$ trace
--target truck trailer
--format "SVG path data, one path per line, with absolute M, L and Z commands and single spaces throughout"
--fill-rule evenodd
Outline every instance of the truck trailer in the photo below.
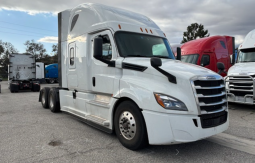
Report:
M 255 29 L 254 29 L 247 34 L 242 44 L 239 46 L 237 59 L 235 65 L 230 68 L 228 72 L 228 76 L 226 78 L 227 95 L 229 103 L 230 102 L 239 103 L 243 104 L 254 105 L 255 103 Z
M 225 131 L 229 127 L 228 112 L 224 81 L 220 75 L 208 69 L 176 60 L 164 32 L 148 17 L 132 12 L 99 4 L 87 3 L 59 13 L 58 18 L 59 33 L 58 38 L 58 53 L 59 87 L 43 88 L 40 92 L 39 100 L 44 108 L 49 108 L 53 112 L 66 112 L 77 117 L 86 123 L 108 133 L 115 133 L 122 145 L 131 150 L 136 150 L 148 144 L 155 145 L 162 145 L 183 143 L 197 141 Z
M 225 66 L 225 70 L 219 74 L 223 76 L 223 77 L 227 75 L 226 71 L 227 72 L 234 62 L 234 61 L 231 60 L 233 55 L 234 57 L 235 55 L 235 38 L 230 36 L 210 36 L 212 37 L 208 37 L 190 41 L 185 43 L 181 46 L 182 56 L 181 60 L 184 62 L 189 63 L 195 64 L 209 69 L 217 73 L 219 72 L 217 68 L 217 63 L 220 62 L 224 64 Z
M 39 81 L 36 80 L 36 68 L 35 57 L 34 57 L 30 54 L 26 53 L 24 54 L 14 53 L 9 55 L 8 75 L 9 84 L 9 88 L 12 93 L 17 92 L 19 92 L 19 90 L 23 90 L 40 91 L 40 85 Z
M 45 81 L 45 64 L 42 62 L 36 62 L 36 80 L 40 82 L 40 83 L 44 83 Z

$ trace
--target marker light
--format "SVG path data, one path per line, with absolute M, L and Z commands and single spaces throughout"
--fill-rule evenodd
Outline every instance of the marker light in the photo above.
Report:
M 141 28 L 140 29 L 143 33 L 143 29 Z
M 165 32 L 164 35 L 166 38 Z
M 145 27 L 145 29 L 148 34 L 148 31 Z
M 121 25 L 120 24 L 118 25 L 119 29 L 121 29 Z
M 153 34 L 152 30 L 150 30 L 151 34 Z

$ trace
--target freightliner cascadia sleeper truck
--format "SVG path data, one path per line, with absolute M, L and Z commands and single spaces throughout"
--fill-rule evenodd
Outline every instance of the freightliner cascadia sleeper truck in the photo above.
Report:
M 239 46 L 237 59 L 235 65 L 230 68 L 228 72 L 228 75 L 226 79 L 227 95 L 229 103 L 230 102 L 252 105 L 254 105 L 255 103 L 255 29 L 251 31 L 250 31 L 245 38 L 242 44 Z
M 144 147 L 148 143 L 154 145 L 173 144 L 197 141 L 225 131 L 229 126 L 228 112 L 224 82 L 221 76 L 208 69 L 176 60 L 164 33 L 160 29 L 150 18 L 136 13 L 103 5 L 90 3 L 80 5 L 70 10 L 66 10 L 58 14 L 59 32 L 58 54 L 59 66 L 59 88 L 45 88 L 40 91 L 39 100 L 45 108 L 49 107 L 52 112 L 64 111 L 76 116 L 90 125 L 109 133 L 115 132 L 120 142 L 127 148 L 134 150 Z
M 223 76 L 223 77 L 227 75 L 226 73 L 230 67 L 231 67 L 234 62 L 232 59 L 231 61 L 233 53 L 235 56 L 235 41 L 234 43 L 235 38 L 234 37 L 226 36 L 210 36 L 212 37 L 207 37 L 195 40 L 190 41 L 185 43 L 181 46 L 182 57 L 181 59 L 183 62 L 195 64 L 200 65 L 213 71 L 218 73 L 219 71 L 217 67 L 217 63 L 220 62 L 224 64 L 225 66 L 225 70 L 219 74 Z
M 40 91 L 40 84 L 38 80 L 36 80 L 36 68 L 35 57 L 30 54 L 27 53 L 23 54 L 14 53 L 9 55 L 8 77 L 9 83 L 9 88 L 12 93 L 14 92 L 18 92 L 20 90 L 28 90 L 26 89 L 33 91 Z

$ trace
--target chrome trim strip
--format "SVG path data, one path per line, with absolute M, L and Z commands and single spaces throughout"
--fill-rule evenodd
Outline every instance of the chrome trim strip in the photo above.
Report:
M 212 114 L 221 112 L 226 110 L 228 108 L 225 106 L 224 105 L 221 109 L 213 111 L 208 112 L 204 110 L 200 111 L 204 114 Z
M 206 104 L 201 102 L 201 103 L 198 104 L 201 106 L 208 106 L 219 105 L 227 102 L 226 98 L 225 100 L 224 98 L 221 102 L 212 103 Z
M 219 94 L 211 95 L 207 95 L 205 96 L 201 94 L 197 94 L 197 97 L 202 98 L 216 97 L 219 97 L 227 94 L 226 93 L 225 91 Z
M 226 86 L 223 84 L 219 85 L 221 86 L 213 87 L 207 87 L 195 86 L 196 89 L 213 89 L 224 88 Z
M 237 89 L 230 88 L 229 90 L 231 91 L 235 91 L 246 92 L 253 92 L 253 88 L 252 90 L 249 90 Z

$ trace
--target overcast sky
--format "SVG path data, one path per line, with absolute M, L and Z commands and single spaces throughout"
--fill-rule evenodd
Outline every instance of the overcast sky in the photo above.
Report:
M 48 53 L 50 53 L 52 44 L 56 41 L 57 35 L 57 13 L 63 10 L 72 8 L 82 3 L 89 2 L 106 4 L 107 5 L 121 8 L 142 14 L 147 16 L 156 22 L 161 29 L 165 32 L 170 43 L 181 43 L 183 33 L 191 23 L 201 23 L 209 31 L 210 35 L 225 35 L 234 36 L 236 39 L 236 44 L 240 44 L 248 32 L 255 28 L 255 23 L 254 19 L 255 11 L 255 0 L 249 0 L 177 0 L 141 0 L 137 1 L 123 0 L 96 0 L 92 1 L 80 0 L 12 0 L 0 0 L 0 40 L 11 42 L 21 52 L 25 52 L 24 41 L 33 39 L 42 42 L 45 46 Z

